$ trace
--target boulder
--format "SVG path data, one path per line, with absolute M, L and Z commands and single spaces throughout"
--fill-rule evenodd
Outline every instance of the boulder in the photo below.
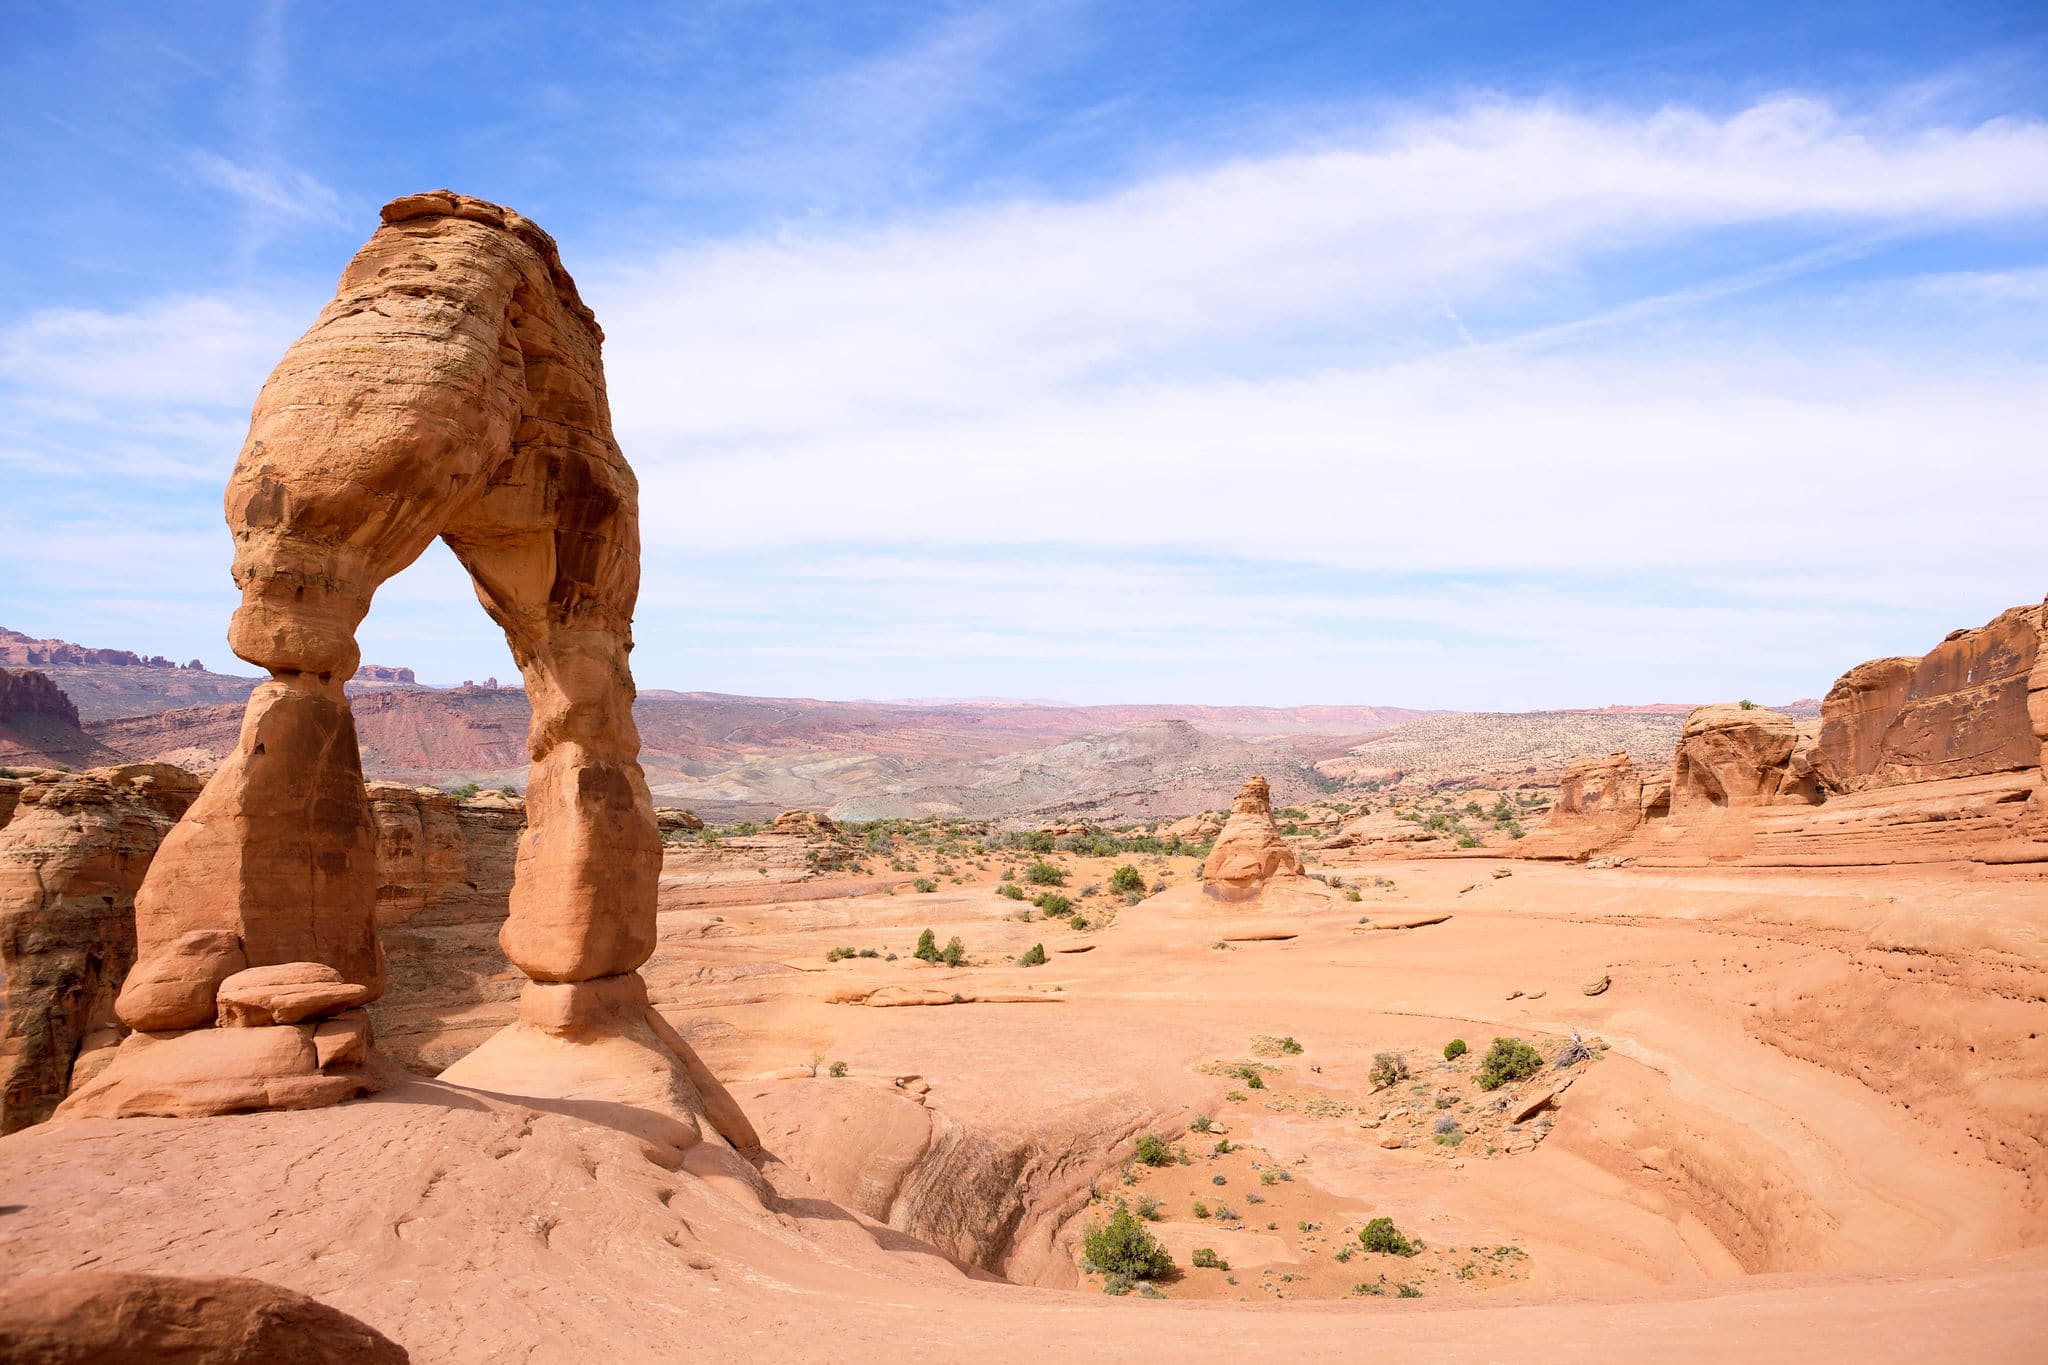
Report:
M 199 929 L 182 934 L 127 975 L 115 1008 L 123 1024 L 140 1031 L 155 1032 L 204 1027 L 216 1021 L 216 995 L 222 982 L 248 965 L 240 939 L 231 930 Z
M 354 1317 L 294 1291 L 251 1278 L 78 1271 L 63 1274 L 17 1278 L 0 1284 L 0 1358 L 21 1365 L 276 1365 L 404 1365 L 410 1358 L 405 1349 Z
M 1231 814 L 1203 867 L 1204 891 L 1218 899 L 1237 899 L 1255 895 L 1265 883 L 1277 877 L 1302 876 L 1303 868 L 1298 856 L 1279 834 L 1272 815 L 1269 785 L 1263 777 L 1254 776 L 1246 782 L 1233 803 Z
M 1698 707 L 1687 716 L 1674 763 L 1670 816 L 1677 820 L 1700 811 L 1724 808 L 1748 808 L 1774 804 L 1779 796 L 1789 758 L 1800 741 L 1800 727 L 1793 718 L 1762 707 L 1722 704 Z
M 772 823 L 771 829 L 776 832 L 817 837 L 832 837 L 839 833 L 838 827 L 828 818 L 821 814 L 805 810 L 787 810 L 778 815 Z
M 657 828 L 662 834 L 702 832 L 706 823 L 689 810 L 671 807 L 656 807 L 654 812 Z
M 335 1015 L 363 1004 L 369 995 L 366 987 L 343 980 L 337 970 L 322 963 L 290 963 L 244 969 L 224 979 L 217 990 L 218 1022 L 222 1027 L 260 1027 L 301 1022 Z

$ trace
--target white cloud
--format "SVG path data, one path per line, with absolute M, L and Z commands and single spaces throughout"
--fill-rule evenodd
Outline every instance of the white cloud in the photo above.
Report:
M 1502 103 L 1360 130 L 1348 141 L 1186 171 L 1090 200 L 983 203 L 860 231 L 810 229 L 678 248 L 640 261 L 569 261 L 603 322 L 617 431 L 642 480 L 647 569 L 637 655 L 643 685 L 863 695 L 969 694 L 1485 705 L 1811 693 L 1859 657 L 1910 648 L 2042 591 L 2037 500 L 2048 374 L 2011 333 L 2039 288 L 2039 266 L 1819 287 L 1807 278 L 1905 238 L 2048 216 L 2048 127 L 2029 120 L 1934 128 L 1859 123 L 1814 100 L 1778 99 L 1724 118 Z M 260 380 L 325 295 L 172 297 L 125 312 L 44 312 L 0 332 L 0 370 L 25 414 L 61 414 L 67 438 L 0 423 L 0 462 L 46 477 L 51 463 L 223 475 Z M 438 678 L 507 673 L 432 624 L 469 594 L 443 555 L 386 592 L 364 635 L 369 652 Z

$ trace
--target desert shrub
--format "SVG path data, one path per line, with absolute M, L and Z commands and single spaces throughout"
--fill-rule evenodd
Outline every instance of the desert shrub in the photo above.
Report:
M 1172 1273 L 1174 1264 L 1169 1254 L 1138 1218 L 1126 1208 L 1119 1206 L 1106 1223 L 1089 1231 L 1084 1238 L 1083 1249 L 1086 1259 L 1100 1272 L 1110 1276 L 1123 1275 L 1138 1279 L 1162 1278 Z
M 1049 919 L 1069 913 L 1072 904 L 1069 898 L 1057 892 L 1046 892 L 1037 897 L 1033 902 Z
M 1019 965 L 1026 967 L 1042 965 L 1047 961 L 1047 955 L 1042 943 L 1035 944 L 1019 958 Z
M 1480 1089 L 1489 1091 L 1536 1074 L 1545 1065 L 1542 1056 L 1535 1048 L 1518 1039 L 1496 1037 L 1475 1076 Z
M 935 934 L 931 928 L 925 928 L 919 938 L 913 956 L 924 961 L 937 962 L 940 956 L 936 943 Z
M 1219 1204 L 1213 1211 L 1216 1219 L 1223 1221 L 1235 1221 L 1238 1217 L 1237 1213 L 1227 1205 Z
M 953 936 L 949 940 L 945 948 L 939 955 L 939 961 L 948 967 L 956 968 L 965 964 L 966 954 L 962 940 L 957 936 Z
M 1087 919 L 1083 915 L 1076 913 L 1071 916 L 1068 921 L 1069 928 L 1076 931 L 1086 930 L 1089 926 Z
M 1048 831 L 1028 831 L 1015 839 L 1016 845 L 1027 851 L 1040 854 L 1054 852 L 1056 837 Z
M 1443 1055 L 1446 1060 L 1454 1060 L 1468 1052 L 1469 1048 L 1466 1042 L 1460 1038 L 1455 1038 L 1445 1045 Z
M 826 952 L 825 957 L 828 963 L 856 956 L 856 951 L 851 948 L 834 947 Z
M 1227 1137 L 1218 1140 L 1214 1147 L 1214 1152 L 1219 1155 L 1227 1154 L 1234 1149 L 1233 1145 Z
M 1111 876 L 1109 883 L 1111 889 L 1120 892 L 1143 892 L 1145 885 L 1144 877 L 1134 866 L 1126 865 L 1118 868 Z
M 1139 1197 L 1135 1210 L 1139 1217 L 1149 1221 L 1158 1221 L 1161 1216 L 1162 1205 L 1160 1200 L 1151 1196 Z
M 1389 1217 L 1376 1217 L 1368 1222 L 1358 1235 L 1366 1252 L 1396 1255 L 1406 1257 L 1416 1255 L 1421 1248 L 1398 1229 Z
M 1279 1041 L 1279 1049 L 1282 1054 L 1289 1055 L 1300 1055 L 1303 1051 L 1303 1047 L 1292 1035 L 1282 1037 Z
M 1756 709 L 1757 705 L 1753 700 L 1747 699 L 1742 699 L 1738 704 L 1739 708 L 1745 710 Z
M 1042 861 L 1035 861 L 1026 868 L 1025 878 L 1028 883 L 1039 886 L 1064 886 L 1068 878 L 1066 872 L 1056 865 Z
M 845 1078 L 848 1074 L 848 1065 L 844 1060 L 833 1062 L 829 1070 L 829 1075 L 833 1078 Z
M 1212 1185 L 1220 1187 L 1227 1185 L 1227 1178 L 1223 1175 L 1219 1174 L 1212 1177 Z
M 1135 1153 L 1137 1160 L 1148 1166 L 1158 1167 L 1172 1164 L 1173 1156 L 1170 1144 L 1163 1136 L 1148 1132 L 1140 1135 L 1135 1142 Z
M 1194 1201 L 1192 1208 L 1194 1216 L 1199 1219 L 1207 1219 L 1211 1217 L 1211 1212 L 1205 1203 Z
M 1226 1270 L 1230 1268 L 1227 1260 L 1220 1259 L 1212 1248 L 1195 1248 L 1191 1254 L 1191 1264 L 1197 1268 Z
M 1106 1276 L 1103 1291 L 1106 1295 L 1117 1296 L 1128 1296 L 1135 1287 L 1135 1282 L 1131 1276 L 1120 1274 Z
M 913 885 L 918 892 L 927 894 L 936 892 L 938 885 L 936 881 L 928 878 L 920 877 L 914 880 Z
M 1213 1127 L 1213 1118 L 1205 1114 L 1199 1116 L 1190 1123 L 1190 1130 L 1199 1133 L 1208 1133 Z
M 864 948 L 859 951 L 858 956 L 865 959 L 871 959 L 880 957 L 879 950 L 872 948 Z
M 1397 1284 L 1397 1297 L 1404 1299 L 1423 1297 L 1422 1291 L 1413 1285 L 1405 1282 Z
M 1584 1062 L 1592 1060 L 1594 1054 L 1593 1050 L 1583 1043 L 1575 1034 L 1571 1041 L 1562 1049 L 1552 1063 L 1555 1068 L 1562 1069 Z
M 1470 833 L 1460 835 L 1455 846 L 1461 848 L 1475 848 L 1480 846 L 1480 841 Z
M 1375 1088 L 1384 1088 L 1407 1078 L 1410 1073 L 1404 1056 L 1398 1053 L 1382 1052 L 1376 1054 L 1368 1078 Z
M 1345 892 L 1346 900 L 1353 902 L 1357 902 L 1362 901 L 1362 895 L 1357 889 L 1350 889 Z
M 998 890 L 998 895 L 1017 901 L 1025 901 L 1026 893 L 1019 887 L 1013 883 L 1005 883 Z
M 1444 1114 L 1439 1117 L 1434 1126 L 1434 1133 L 1440 1135 L 1447 1134 L 1459 1131 L 1460 1127 L 1458 1120 L 1454 1115 Z

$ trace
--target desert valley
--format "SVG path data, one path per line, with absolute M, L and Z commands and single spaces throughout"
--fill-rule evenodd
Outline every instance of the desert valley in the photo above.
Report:
M 548 237 L 511 211 L 443 192 L 400 200 L 266 389 L 228 498 L 243 597 L 230 640 L 267 678 L 12 632 L 0 638 L 0 959 L 3 969 L 0 1337 L 14 1359 L 585 1359 L 1351 1355 L 1384 1348 L 1506 1359 L 1536 1341 L 1618 1359 L 1654 1336 L 1660 1358 L 2022 1358 L 2048 1332 L 2048 647 L 2048 605 L 2022 605 L 1907 656 L 1849 665 L 1818 702 L 1640 706 L 1539 713 L 797 701 L 635 690 L 623 662 L 636 570 L 633 483 L 605 429 L 593 331 Z M 377 583 L 436 533 L 456 544 L 522 664 L 524 686 L 423 687 L 403 665 L 361 665 L 351 636 Z M 423 412 L 470 413 L 431 451 L 412 435 Z M 344 405 L 331 400 L 390 365 L 415 379 Z M 497 328 L 493 366 L 458 363 L 473 329 Z M 501 453 L 516 423 L 557 435 Z
M 669 1362 L 2048 1362 L 2048 573 L 2037 494 L 2048 408 L 2048 12 L 2027 4 L 1520 6 L 1049 0 L 361 7 L 111 2 L 21 11 L 0 67 L 12 212 L 0 223 L 0 1149 L 0 1365 L 665 1365 Z

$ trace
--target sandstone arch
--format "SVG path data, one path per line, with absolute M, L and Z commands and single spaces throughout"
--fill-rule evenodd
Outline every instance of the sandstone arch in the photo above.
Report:
M 241 599 L 228 636 L 235 653 L 271 674 L 250 698 L 238 746 L 164 843 L 137 897 L 138 965 L 116 1008 L 136 1035 L 98 1085 L 66 1102 L 75 1113 L 182 1113 L 331 1102 L 374 1086 L 360 1004 L 382 993 L 385 973 L 374 926 L 375 839 L 345 684 L 361 662 L 355 636 L 377 589 L 441 537 L 470 572 L 483 607 L 503 629 L 532 700 L 528 813 L 502 946 L 530 980 L 519 1023 L 463 1064 L 488 1088 L 533 1072 L 534 1093 L 589 1092 L 592 1076 L 550 1076 L 545 1040 L 626 1039 L 642 1075 L 632 1098 L 658 1100 L 688 1127 L 702 1110 L 682 1066 L 688 1052 L 649 1008 L 636 970 L 653 952 L 660 846 L 632 715 L 631 624 L 640 577 L 636 481 L 611 433 L 597 327 L 547 234 L 512 210 L 444 191 L 396 199 L 343 275 L 335 297 L 266 381 L 224 499 Z M 269 972 L 258 986 L 318 1004 L 294 1043 L 265 1028 L 209 1030 L 222 979 L 243 966 Z

